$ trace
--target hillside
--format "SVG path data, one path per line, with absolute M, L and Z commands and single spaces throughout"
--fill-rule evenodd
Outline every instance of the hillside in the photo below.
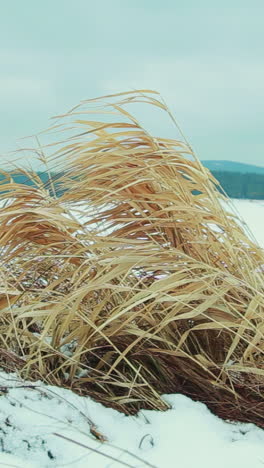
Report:
M 212 173 L 214 176 L 220 183 L 223 189 L 231 198 L 264 200 L 264 167 L 230 161 L 218 160 L 201 161 Z M 15 182 L 32 186 L 36 184 L 36 179 L 32 179 L 24 173 L 14 173 L 13 171 L 12 176 Z M 37 175 L 47 189 L 50 187 L 48 174 L 45 172 L 37 172 Z M 58 183 L 59 174 L 53 173 L 51 175 L 54 182 L 52 192 L 56 186 L 56 192 L 58 196 L 63 195 Z M 4 183 L 5 176 L 0 173 L 0 182 Z
M 247 173 L 262 174 L 264 175 L 264 167 L 248 164 L 233 161 L 221 160 L 203 160 L 202 162 L 204 166 L 208 168 L 212 172 L 216 171 L 227 172 L 233 172 L 245 174 Z

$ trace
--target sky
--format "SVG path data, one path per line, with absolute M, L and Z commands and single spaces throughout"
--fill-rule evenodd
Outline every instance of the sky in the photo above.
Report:
M 263 0 L 220 0 L 113 0 L 43 0 L 11 0 L 1 2 L 0 31 L 0 153 L 2 161 L 13 158 L 7 152 L 28 145 L 22 137 L 37 133 L 51 125 L 50 117 L 66 111 L 83 100 L 114 92 L 143 88 L 155 89 L 161 93 L 200 159 L 223 159 L 255 164 L 263 166 L 264 94 L 264 4 Z M 168 123 L 147 109 L 143 117 L 156 136 L 167 136 Z M 175 136 L 171 128 L 169 136 Z

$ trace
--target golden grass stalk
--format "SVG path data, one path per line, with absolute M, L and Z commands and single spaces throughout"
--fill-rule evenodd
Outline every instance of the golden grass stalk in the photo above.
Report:
M 263 400 L 264 382 L 264 323 L 263 252 L 245 233 L 229 202 L 218 190 L 218 183 L 196 157 L 187 142 L 151 136 L 127 110 L 128 105 L 142 103 L 168 113 L 173 118 L 158 94 L 144 90 L 86 101 L 66 115 L 51 131 L 70 132 L 68 137 L 58 141 L 56 152 L 49 157 L 48 165 L 53 172 L 54 168 L 62 175 L 44 186 L 33 173 L 36 187 L 29 187 L 6 180 L 1 195 L 3 206 L 0 211 L 1 274 L 2 278 L 0 330 L 3 350 L 13 350 L 10 359 L 2 352 L 2 361 L 6 366 L 12 364 L 27 376 L 66 386 L 126 412 L 133 412 L 142 407 L 166 409 L 161 393 L 180 392 L 207 403 L 214 412 L 225 418 L 254 422 L 263 426 L 264 404 Z M 57 185 L 64 194 L 59 197 L 53 196 Z M 89 113 L 96 116 L 96 121 L 86 117 Z

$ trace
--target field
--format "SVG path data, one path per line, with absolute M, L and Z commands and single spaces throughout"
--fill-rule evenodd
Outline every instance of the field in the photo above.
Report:
M 255 201 L 247 200 L 233 200 L 234 206 L 238 211 L 245 222 L 249 227 L 256 240 L 263 249 L 264 247 L 264 227 L 262 222 L 263 216 L 264 204 L 264 200 Z

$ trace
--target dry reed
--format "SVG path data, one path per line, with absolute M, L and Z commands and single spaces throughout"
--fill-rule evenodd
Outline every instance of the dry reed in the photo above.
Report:
M 253 422 L 264 427 L 264 364 L 264 321 L 263 252 L 244 232 L 228 201 L 217 189 L 218 182 L 201 164 L 186 141 L 152 137 L 127 110 L 129 104 L 144 103 L 166 112 L 173 118 L 158 94 L 144 90 L 86 101 L 66 115 L 49 131 L 63 133 L 62 140 L 47 161 L 47 166 L 61 174 L 44 185 L 33 172 L 25 175 L 34 179 L 35 187 L 15 183 L 12 179 L 2 182 L 0 220 L 1 271 L 2 283 L 0 301 L 1 363 L 7 368 L 17 368 L 26 377 L 68 387 L 128 413 L 134 412 L 143 407 L 166 409 L 161 393 L 181 392 L 205 403 L 218 415 L 225 418 Z M 88 113 L 101 115 L 99 120 L 87 120 Z M 56 189 L 61 191 L 61 197 L 55 196 Z

